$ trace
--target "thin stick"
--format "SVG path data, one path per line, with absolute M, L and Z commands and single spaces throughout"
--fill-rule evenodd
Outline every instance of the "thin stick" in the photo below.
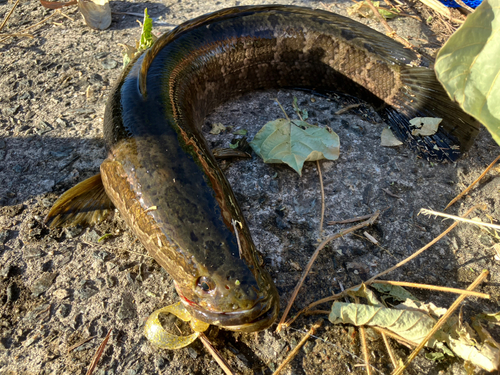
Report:
M 319 160 L 317 160 L 317 166 L 319 177 L 321 193 L 322 204 L 321 209 L 321 216 L 319 229 L 320 237 L 323 230 L 323 226 L 325 209 L 325 198 L 323 182 L 321 169 L 320 166 Z
M 402 337 L 391 331 L 384 328 L 372 326 L 374 327 L 370 327 L 381 334 L 385 334 L 386 336 L 391 338 L 397 341 L 402 344 L 406 345 L 407 347 L 411 349 L 417 346 L 417 343 L 413 342 Z
M 500 159 L 500 154 L 483 172 L 479 177 L 475 180 L 464 190 L 457 196 L 445 207 L 444 211 L 445 211 L 456 202 L 460 199 L 471 190 L 473 186 L 479 182 L 486 174 Z
M 144 16 L 144 14 L 139 13 L 127 12 L 113 11 L 110 13 L 118 15 L 128 15 L 143 18 Z
M 407 359 L 406 363 L 404 365 L 393 372 L 393 375 L 401 375 L 406 368 L 411 362 L 418 354 L 428 341 L 439 329 L 459 306 L 467 296 L 464 294 L 459 296 L 456 301 L 452 304 L 448 310 L 438 321 L 431 330 Z M 488 276 L 489 272 L 488 270 L 483 270 L 481 274 L 476 279 L 466 290 L 473 290 Z
M 436 243 L 445 236 L 459 224 L 456 222 L 451 225 L 443 232 L 433 240 L 413 254 L 405 259 L 394 266 L 374 276 L 368 280 L 365 284 L 373 282 L 376 279 L 386 274 L 391 272 L 412 260 Z M 475 205 L 466 212 L 462 217 L 466 217 L 474 210 L 479 207 L 484 207 L 484 205 Z
M 20 1 L 21 0 L 17 0 L 16 2 L 10 11 L 4 19 L 4 20 L 0 26 L 0 30 L 2 30 L 5 25 L 18 5 Z
M 335 111 L 335 115 L 340 115 L 345 113 L 352 109 L 359 107 L 362 104 L 358 103 L 356 104 L 347 105 L 346 107 L 345 107 L 341 109 L 336 112 Z
M 280 365 L 273 374 L 274 375 L 278 375 L 281 371 L 293 358 L 298 352 L 300 349 L 310 337 L 310 336 L 314 334 L 317 329 L 322 326 L 323 320 L 324 319 L 319 319 L 311 328 L 301 340 L 297 345 L 289 354 L 287 357 Z
M 359 216 L 361 217 L 354 218 L 338 221 L 333 221 L 327 222 L 327 225 L 343 224 L 355 222 L 365 220 L 372 217 L 372 214 L 368 214 L 370 215 Z
M 398 364 L 395 357 L 391 347 L 390 346 L 387 336 L 384 332 L 381 332 L 382 337 L 387 351 L 389 354 L 391 361 L 395 370 L 396 369 L 398 368 Z
M 67 353 L 69 353 L 75 349 L 89 341 L 94 339 L 97 336 L 91 336 L 85 339 L 81 340 L 73 345 L 67 349 Z
M 433 240 L 413 254 L 405 259 L 394 266 L 376 275 L 364 283 L 367 285 L 369 285 L 372 283 L 378 278 L 400 267 L 415 258 L 445 236 L 454 228 L 458 225 L 457 221 L 450 226 L 443 232 Z M 344 290 L 340 293 L 321 299 L 312 303 L 300 311 L 293 317 L 290 320 L 286 322 L 286 326 L 288 326 L 294 322 L 301 314 L 310 309 L 320 304 L 340 299 L 344 297 L 345 293 L 358 287 L 362 284 L 360 284 Z M 469 215 L 472 211 L 479 207 L 485 207 L 482 205 L 476 205 L 467 211 L 462 217 Z M 280 321 L 278 328 L 280 328 L 280 325 L 284 323 Z M 288 313 L 289 308 L 285 311 Z
M 367 375 L 371 375 L 371 368 L 370 364 L 368 348 L 366 340 L 366 331 L 364 326 L 360 326 L 360 334 L 364 359 L 365 363 L 366 373 Z
M 101 357 L 107 343 L 110 337 L 112 330 L 113 329 L 110 329 L 107 334 L 103 341 L 99 346 L 92 360 L 86 375 L 91 375 L 95 369 L 97 365 L 97 364 Z
M 228 363 L 211 343 L 204 333 L 200 333 L 198 337 L 201 341 L 205 347 L 210 353 L 216 361 L 226 374 L 227 375 L 233 375 L 237 374 L 233 371 Z
M 377 211 L 369 219 L 359 224 L 346 229 L 339 232 L 333 235 L 322 241 L 313 254 L 310 259 L 307 265 L 302 274 L 300 279 L 295 288 L 291 296 L 284 313 L 277 327 L 276 332 L 280 332 L 283 324 L 293 304 L 298 293 L 310 270 L 320 251 L 331 241 L 335 239 L 343 236 L 354 231 L 373 224 L 378 217 L 381 212 Z
M 389 25 L 386 20 L 380 13 L 376 7 L 372 4 L 371 0 L 366 0 L 366 2 L 372 10 L 375 15 L 380 21 L 386 29 L 389 36 L 398 41 L 408 48 L 412 49 L 416 48 L 414 46 L 405 39 L 399 36 Z
M 499 225 L 488 223 L 481 222 L 469 219 L 462 218 L 454 215 L 446 214 L 431 210 L 427 209 L 421 209 L 419 213 L 420 214 L 432 216 L 438 216 L 452 219 L 457 221 L 464 222 L 477 225 L 486 227 L 491 228 L 496 230 L 500 230 L 500 225 Z
M 241 227 L 241 223 L 239 221 L 232 219 L 232 224 L 235 232 L 236 240 L 237 238 L 237 243 L 239 251 L 239 255 L 241 259 L 242 257 L 242 253 L 240 240 L 238 231 L 237 226 L 237 224 L 240 224 Z
M 43 23 L 44 23 L 57 14 L 60 14 L 59 10 L 57 10 L 54 12 L 49 16 L 43 20 L 31 26 L 26 28 L 27 29 L 22 30 L 23 33 Z M 0 43 L 10 38 L 10 36 L 3 37 L 5 38 L 0 39 Z
M 288 121 L 290 121 L 290 120 L 286 112 L 279 101 L 278 98 L 273 99 L 275 100 L 281 109 L 285 116 Z
M 421 284 L 408 282 L 394 281 L 388 281 L 376 280 L 372 283 L 402 286 L 417 288 L 433 290 L 458 294 L 464 294 L 470 296 L 472 296 L 489 299 L 491 295 L 484 293 L 478 292 L 446 287 L 425 284 Z

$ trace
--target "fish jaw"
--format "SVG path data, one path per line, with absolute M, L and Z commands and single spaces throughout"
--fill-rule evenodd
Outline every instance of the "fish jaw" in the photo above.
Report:
M 204 308 L 197 303 L 185 297 L 179 285 L 175 283 L 176 289 L 184 306 L 194 318 L 228 330 L 243 332 L 254 332 L 266 329 L 273 324 L 277 317 L 279 310 L 279 297 L 274 284 L 270 284 L 266 294 L 266 298 L 260 299 L 250 308 L 233 311 L 211 310 Z

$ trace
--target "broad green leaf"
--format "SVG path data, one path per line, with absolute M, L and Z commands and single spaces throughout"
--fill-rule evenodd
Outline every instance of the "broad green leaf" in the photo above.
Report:
M 415 305 L 413 301 L 407 300 L 405 304 L 398 305 L 399 308 L 388 308 L 351 303 L 334 302 L 329 317 L 330 322 L 335 323 L 352 324 L 358 326 L 378 326 L 391 331 L 404 338 L 417 344 L 423 340 L 438 320 L 430 316 L 427 311 L 436 312 L 442 309 L 430 304 L 423 304 Z M 457 316 L 451 316 L 425 346 L 443 350 L 447 355 L 454 354 L 488 371 L 492 371 L 500 367 L 500 346 L 481 325 L 473 320 L 473 326 L 476 332 L 466 323 L 460 321 Z M 452 350 L 453 354 L 443 345 L 445 344 Z
M 476 118 L 488 128 L 496 142 L 500 144 L 500 7 L 500 0 L 484 0 L 480 6 L 471 14 L 467 16 L 467 20 L 451 37 L 439 52 L 435 64 L 436 75 L 452 99 L 456 100 L 465 111 Z
M 346 323 L 358 326 L 364 325 L 369 326 L 376 326 L 388 329 L 406 339 L 417 344 L 421 342 L 437 321 L 425 313 L 420 311 L 406 311 L 387 308 L 352 303 L 334 302 L 329 317 L 330 322 L 334 324 L 341 323 Z M 436 340 L 431 340 L 431 347 Z
M 250 145 L 255 152 L 263 159 L 265 163 L 286 163 L 300 174 L 305 161 L 314 161 L 322 159 L 336 160 L 339 155 L 339 139 L 337 134 L 327 128 L 322 128 L 314 126 L 302 121 L 295 120 L 277 119 L 277 120 L 269 122 L 257 133 Z

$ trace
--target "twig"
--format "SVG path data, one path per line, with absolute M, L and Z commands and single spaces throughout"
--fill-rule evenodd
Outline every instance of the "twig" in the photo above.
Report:
M 321 169 L 320 166 L 319 160 L 317 160 L 317 166 L 319 177 L 321 193 L 322 204 L 321 209 L 321 217 L 320 222 L 319 231 L 320 237 L 323 230 L 323 226 L 325 209 L 325 199 L 323 182 Z
M 16 2 L 10 11 L 4 19 L 4 20 L 0 26 L 0 30 L 2 30 L 5 25 L 18 5 L 20 1 L 21 0 L 17 0 Z
M 451 14 L 450 10 L 443 5 L 443 4 L 436 0 L 420 0 L 421 2 L 435 11 L 439 14 L 445 17 L 454 22 L 463 24 L 464 22 L 463 20 L 457 19 L 452 17 Z
M 407 359 L 406 363 L 404 365 L 393 372 L 394 375 L 401 375 L 406 368 L 417 355 L 427 342 L 439 329 L 446 321 L 463 301 L 467 296 L 463 294 L 452 304 L 448 310 L 438 321 L 431 330 Z M 490 272 L 487 270 L 483 270 L 476 280 L 466 289 L 468 290 L 472 290 L 476 288 L 484 279 Z
M 238 223 L 241 227 L 241 223 L 239 221 L 232 219 L 232 224 L 235 232 L 235 236 L 236 236 L 239 253 L 240 258 L 242 258 L 242 253 L 240 240 L 238 231 L 237 226 Z
M 210 353 L 216 361 L 226 374 L 227 375 L 235 375 L 235 372 L 233 371 L 228 363 L 211 343 L 202 331 L 198 337 L 201 341 L 205 347 Z
M 113 11 L 110 13 L 118 15 L 127 15 L 134 16 L 142 18 L 144 18 L 144 14 L 139 13 L 127 12 Z M 155 24 L 156 26 L 156 21 Z
M 364 283 L 369 286 L 372 283 L 378 278 L 389 273 L 407 263 L 415 258 L 434 244 L 449 233 L 453 229 L 458 225 L 457 221 L 450 226 L 443 232 L 433 240 L 413 254 L 405 259 L 394 266 L 376 275 Z M 362 284 L 360 284 L 344 290 L 340 293 L 321 299 L 312 303 L 300 311 L 285 324 L 288 326 L 294 322 L 298 317 L 306 311 L 318 305 L 343 298 L 346 292 L 357 288 Z M 481 205 L 476 205 L 467 211 L 462 217 L 469 215 L 472 211 L 479 207 L 484 207 Z M 288 313 L 289 308 L 285 311 Z M 282 323 L 281 321 L 278 329 Z
M 58 14 L 62 14 L 61 13 L 58 9 L 51 14 L 51 15 L 47 17 L 43 20 L 33 25 L 26 28 L 27 29 L 22 30 L 23 33 L 46 22 L 51 18 Z M 0 38 L 0 43 L 10 38 L 10 36 L 7 36 L 1 39 Z
M 446 287 L 425 284 L 421 284 L 408 282 L 394 281 L 376 280 L 372 283 L 391 285 L 403 286 L 416 288 L 433 290 L 452 293 L 459 294 L 464 294 L 470 296 L 474 296 L 476 297 L 489 299 L 491 295 L 484 293 L 478 292 Z
M 371 375 L 371 368 L 370 364 L 368 348 L 366 340 L 366 331 L 364 326 L 360 326 L 360 334 L 364 359 L 365 363 L 366 373 L 367 375 Z
M 454 215 L 450 215 L 427 209 L 421 209 L 419 213 L 420 214 L 432 216 L 438 216 L 447 218 L 455 220 L 459 222 L 464 222 L 477 225 L 486 227 L 491 228 L 496 230 L 500 230 L 500 225 L 499 225 L 488 223 L 481 222 L 469 219 L 462 218 Z
M 276 332 L 280 332 L 283 324 L 293 304 L 295 299 L 313 264 L 322 249 L 331 241 L 335 239 L 343 236 L 354 231 L 373 224 L 378 217 L 381 212 L 377 211 L 369 219 L 359 224 L 346 229 L 339 232 L 333 235 L 322 241 L 313 254 L 310 259 L 307 265 L 302 274 L 300 279 L 291 295 L 290 299 L 285 310 L 276 330 Z
M 387 336 L 384 332 L 380 332 L 382 336 L 387 351 L 389 355 L 394 368 L 395 369 L 397 369 L 399 367 L 389 342 Z
M 376 279 L 386 274 L 391 272 L 412 260 L 418 256 L 423 252 L 439 241 L 439 240 L 445 236 L 459 224 L 456 222 L 451 225 L 443 232 L 433 240 L 413 254 L 405 259 L 394 266 L 376 275 L 369 279 L 366 283 L 371 283 Z M 482 205 L 476 205 L 468 210 L 462 217 L 466 217 L 473 211 L 479 207 L 485 207 Z
M 384 334 L 389 337 L 395 340 L 411 349 L 417 346 L 417 343 L 413 342 L 398 335 L 392 331 L 379 327 L 370 327 L 379 333 Z
M 69 353 L 80 346 L 91 340 L 95 338 L 97 336 L 91 336 L 87 338 L 79 341 L 67 349 L 67 353 Z
M 444 211 L 445 211 L 456 202 L 460 199 L 471 190 L 473 186 L 479 182 L 486 174 L 500 159 L 500 154 L 483 172 L 479 177 L 475 180 L 464 190 L 457 196 L 445 207 Z
M 454 1 L 458 4 L 463 8 L 472 13 L 473 11 L 474 13 L 474 9 L 465 4 L 462 0 L 456 0 Z
M 347 105 L 346 107 L 345 107 L 341 109 L 336 112 L 335 111 L 335 115 L 340 115 L 345 113 L 354 108 L 356 108 L 360 106 L 362 104 L 358 103 L 356 104 Z
M 103 341 L 99 346 L 92 360 L 89 368 L 86 374 L 87 375 L 91 375 L 95 369 L 97 365 L 97 364 L 101 357 L 107 343 L 110 337 L 110 335 L 112 331 L 112 329 L 110 329 L 107 334 Z
M 285 366 L 290 362 L 300 349 L 305 343 L 315 332 L 322 325 L 323 321 L 323 319 L 319 319 L 311 328 L 301 340 L 297 345 L 289 354 L 287 357 L 280 365 L 273 374 L 274 375 L 278 375 Z
M 408 48 L 413 50 L 414 46 L 405 39 L 399 36 L 389 25 L 386 20 L 380 13 L 376 7 L 372 4 L 371 0 L 366 0 L 366 2 L 372 10 L 375 15 L 380 21 L 386 29 L 387 33 L 387 35 L 398 41 Z
M 343 224 L 355 222 L 365 220 L 372 217 L 372 214 L 368 214 L 370 215 L 359 216 L 361 217 L 354 218 L 338 221 L 333 221 L 327 222 L 327 225 Z
M 395 198 L 402 199 L 402 197 L 395 194 L 394 194 L 387 189 L 384 188 L 380 189 L 390 196 Z

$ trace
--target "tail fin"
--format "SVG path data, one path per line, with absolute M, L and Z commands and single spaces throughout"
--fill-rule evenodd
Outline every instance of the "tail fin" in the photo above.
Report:
M 401 80 L 404 86 L 396 98 L 392 99 L 393 107 L 384 108 L 384 117 L 395 135 L 427 160 L 441 162 L 446 160 L 454 161 L 470 148 L 480 129 L 480 125 L 474 118 L 463 111 L 457 103 L 453 102 L 437 79 L 434 71 L 430 68 L 416 67 L 402 67 L 401 74 Z M 409 120 L 416 117 L 435 117 L 443 119 L 436 134 L 429 136 L 412 136 L 412 130 L 416 129 L 411 127 Z

